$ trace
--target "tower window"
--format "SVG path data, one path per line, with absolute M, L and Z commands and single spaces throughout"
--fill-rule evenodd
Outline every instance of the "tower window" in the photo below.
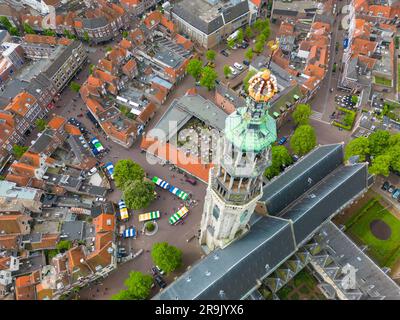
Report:
M 218 206 L 214 206 L 213 211 L 213 215 L 216 220 L 218 220 L 220 214 L 220 210 Z

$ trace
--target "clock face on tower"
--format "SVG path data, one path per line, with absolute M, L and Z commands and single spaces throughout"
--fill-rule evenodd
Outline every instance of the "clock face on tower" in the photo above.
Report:
M 243 223 L 245 220 L 248 214 L 248 211 L 247 210 L 243 212 L 240 217 L 240 223 Z

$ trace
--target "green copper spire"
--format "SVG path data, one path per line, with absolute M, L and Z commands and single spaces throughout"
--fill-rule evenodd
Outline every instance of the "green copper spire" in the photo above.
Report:
M 276 125 L 275 120 L 267 113 L 270 106 L 269 101 L 277 91 L 277 86 L 275 77 L 267 70 L 255 74 L 249 81 L 249 95 L 246 100 L 246 106 L 238 109 L 233 113 L 227 117 L 225 127 L 225 136 L 234 146 L 243 152 L 251 152 L 258 153 L 271 146 L 277 140 Z

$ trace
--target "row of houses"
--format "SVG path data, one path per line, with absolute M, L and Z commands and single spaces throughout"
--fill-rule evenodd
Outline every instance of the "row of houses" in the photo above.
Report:
M 158 106 L 165 102 L 168 94 L 174 87 L 186 74 L 186 67 L 192 55 L 193 45 L 191 41 L 178 34 L 174 24 L 158 11 L 147 14 L 141 25 L 128 33 L 127 38 L 122 40 L 107 52 L 104 58 L 100 59 L 92 69 L 91 74 L 81 88 L 80 93 L 90 112 L 110 139 L 128 149 L 143 131 L 147 123 L 154 115 Z
M 95 202 L 98 197 L 104 197 L 110 187 L 107 176 L 99 170 L 93 174 L 88 171 L 101 165 L 92 152 L 88 142 L 78 127 L 71 124 L 63 117 L 54 116 L 48 123 L 46 128 L 33 142 L 27 151 L 10 165 L 4 181 L 0 182 L 0 275 L 0 297 L 21 300 L 30 300 L 59 299 L 75 290 L 98 278 L 103 277 L 116 268 L 117 261 L 115 239 L 115 209 L 113 203 Z M 60 246 L 62 242 L 68 247 Z
M 43 201 L 44 196 L 40 190 L 31 188 L 18 188 L 9 182 L 3 180 L 0 184 L 0 201 L 5 197 L 4 191 L 13 192 L 13 196 L 7 196 L 7 204 L 0 209 L 0 298 L 11 300 L 44 300 L 59 299 L 75 290 L 98 278 L 103 277 L 116 268 L 115 221 L 114 213 L 110 206 L 104 205 L 98 208 L 100 213 L 93 217 L 89 209 L 87 214 L 77 214 L 73 208 L 60 208 L 43 209 L 38 213 L 34 213 L 27 209 L 17 197 L 22 195 L 23 199 L 33 194 L 37 202 Z M 58 225 L 60 230 L 39 230 L 38 223 L 42 226 Z M 92 217 L 91 223 L 87 221 L 79 216 Z M 68 244 L 62 250 L 58 243 Z
M 19 44 L 2 42 L 1 46 L 7 50 L 13 50 L 14 54 L 21 58 L 23 64 L 12 78 L 1 84 L 0 103 L 2 110 L 0 110 L 0 149 L 4 159 L 10 152 L 15 144 L 23 143 L 28 135 L 34 128 L 36 119 L 44 118 L 53 106 L 58 97 L 58 93 L 62 91 L 80 69 L 87 59 L 87 54 L 81 42 L 64 39 L 32 35 L 26 35 Z
M 343 71 L 341 77 L 341 86 L 350 90 L 357 91 L 366 91 L 365 98 L 369 98 L 369 93 L 373 91 L 379 92 L 390 93 L 394 91 L 395 75 L 395 37 L 397 32 L 396 21 L 400 8 L 377 5 L 369 5 L 367 1 L 352 1 L 349 7 L 349 15 L 350 21 L 344 48 L 343 59 Z
M 65 4 L 58 2 L 56 6 L 52 6 L 44 11 L 38 9 L 38 14 L 32 14 L 31 11 L 25 9 L 18 11 L 14 9 L 5 7 L 4 15 L 0 10 L 0 16 L 6 16 L 12 24 L 22 31 L 25 24 L 28 25 L 37 33 L 41 33 L 47 30 L 51 30 L 60 35 L 66 35 L 70 38 L 75 36 L 82 40 L 88 41 L 94 43 L 99 43 L 108 41 L 120 34 L 120 30 L 125 29 L 129 26 L 130 20 L 128 12 L 120 5 L 103 0 L 99 1 L 90 1 L 79 3 L 75 1 Z M 40 5 L 45 1 L 30 1 Z

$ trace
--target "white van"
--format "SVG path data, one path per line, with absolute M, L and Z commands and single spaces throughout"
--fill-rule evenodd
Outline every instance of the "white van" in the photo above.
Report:
M 237 74 L 237 71 L 231 66 L 229 66 L 230 69 L 232 74 L 235 75 Z

